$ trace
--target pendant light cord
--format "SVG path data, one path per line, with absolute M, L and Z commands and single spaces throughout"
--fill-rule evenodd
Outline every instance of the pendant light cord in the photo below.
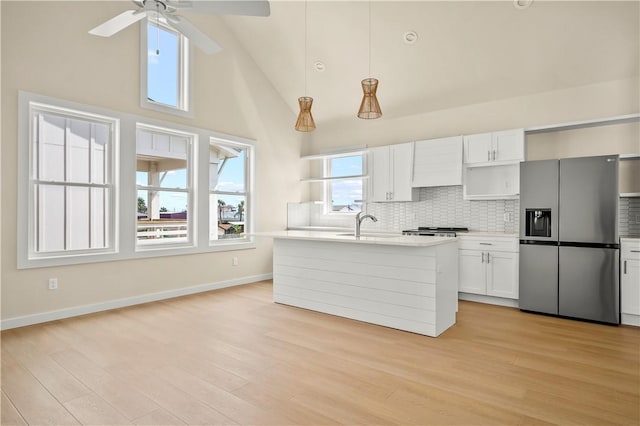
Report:
M 305 98 L 307 95 L 307 36 L 308 38 L 307 31 L 307 0 L 305 0 L 304 5 L 304 15 L 305 13 L 304 20 L 305 31 L 304 44 L 304 79 L 304 92 Z
M 368 63 L 369 69 L 369 76 L 371 79 L 371 0 L 369 0 L 368 4 L 369 20 L 369 65 Z
M 156 19 L 156 55 L 159 56 L 160 52 L 159 48 L 160 46 L 160 33 L 159 8 L 159 4 L 160 3 L 156 2 L 156 12 L 157 10 Z

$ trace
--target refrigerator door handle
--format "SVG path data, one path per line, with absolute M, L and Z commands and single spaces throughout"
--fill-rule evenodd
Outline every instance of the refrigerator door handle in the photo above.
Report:
M 625 272 L 623 272 L 626 276 L 627 272 L 627 260 L 625 260 L 623 264 L 623 271 Z

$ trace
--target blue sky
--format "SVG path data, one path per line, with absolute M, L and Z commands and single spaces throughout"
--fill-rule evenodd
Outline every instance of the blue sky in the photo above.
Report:
M 178 91 L 178 36 L 174 33 L 158 27 L 152 24 L 147 24 L 148 69 L 147 96 L 156 102 L 177 107 Z
M 362 180 L 347 180 L 332 183 L 332 194 L 333 204 L 340 205 L 349 205 L 363 198 L 362 189 Z M 338 157 L 331 160 L 331 173 L 333 177 L 344 176 L 360 175 L 363 173 L 362 166 L 362 157 L 359 155 L 355 156 Z

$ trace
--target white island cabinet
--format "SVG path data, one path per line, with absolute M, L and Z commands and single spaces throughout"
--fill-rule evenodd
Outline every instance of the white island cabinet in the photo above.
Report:
M 455 238 L 408 236 L 361 237 L 358 241 L 355 237 L 339 236 L 326 232 L 288 231 L 274 234 L 273 297 L 276 302 L 434 337 L 439 335 L 456 322 L 458 266 L 457 261 L 457 242 Z

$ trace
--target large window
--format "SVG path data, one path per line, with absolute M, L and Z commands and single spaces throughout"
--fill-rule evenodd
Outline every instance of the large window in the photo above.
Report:
M 209 235 L 210 241 L 225 240 L 243 238 L 250 229 L 251 207 L 251 184 L 252 146 L 246 144 L 238 143 L 212 138 L 209 145 L 209 187 L 210 191 L 209 224 Z
M 113 169 L 117 120 L 49 106 L 31 103 L 30 108 L 31 149 L 30 155 L 29 252 L 29 258 L 47 257 L 111 251 L 114 247 L 114 224 L 115 188 L 113 182 Z
M 325 177 L 329 179 L 326 184 L 326 210 L 330 213 L 355 213 L 360 211 L 364 197 L 364 177 L 365 173 L 364 154 L 358 153 L 359 154 L 336 156 L 325 158 Z
M 255 211 L 253 201 L 253 182 L 255 159 L 255 141 L 206 130 L 23 92 L 19 92 L 18 167 L 17 268 L 44 267 L 139 258 L 255 248 L 252 225 Z
M 182 114 L 189 111 L 189 56 L 188 39 L 180 33 L 156 20 L 150 20 L 144 27 L 142 40 L 144 44 L 142 63 L 143 75 L 143 84 L 141 88 L 142 104 L 147 107 L 165 112 Z
M 193 141 L 196 135 L 143 125 L 138 125 L 136 139 L 136 175 L 137 197 L 136 209 L 137 223 L 137 246 L 145 246 L 163 244 L 184 244 L 192 241 L 192 218 L 194 210 L 192 206 L 192 163 Z

